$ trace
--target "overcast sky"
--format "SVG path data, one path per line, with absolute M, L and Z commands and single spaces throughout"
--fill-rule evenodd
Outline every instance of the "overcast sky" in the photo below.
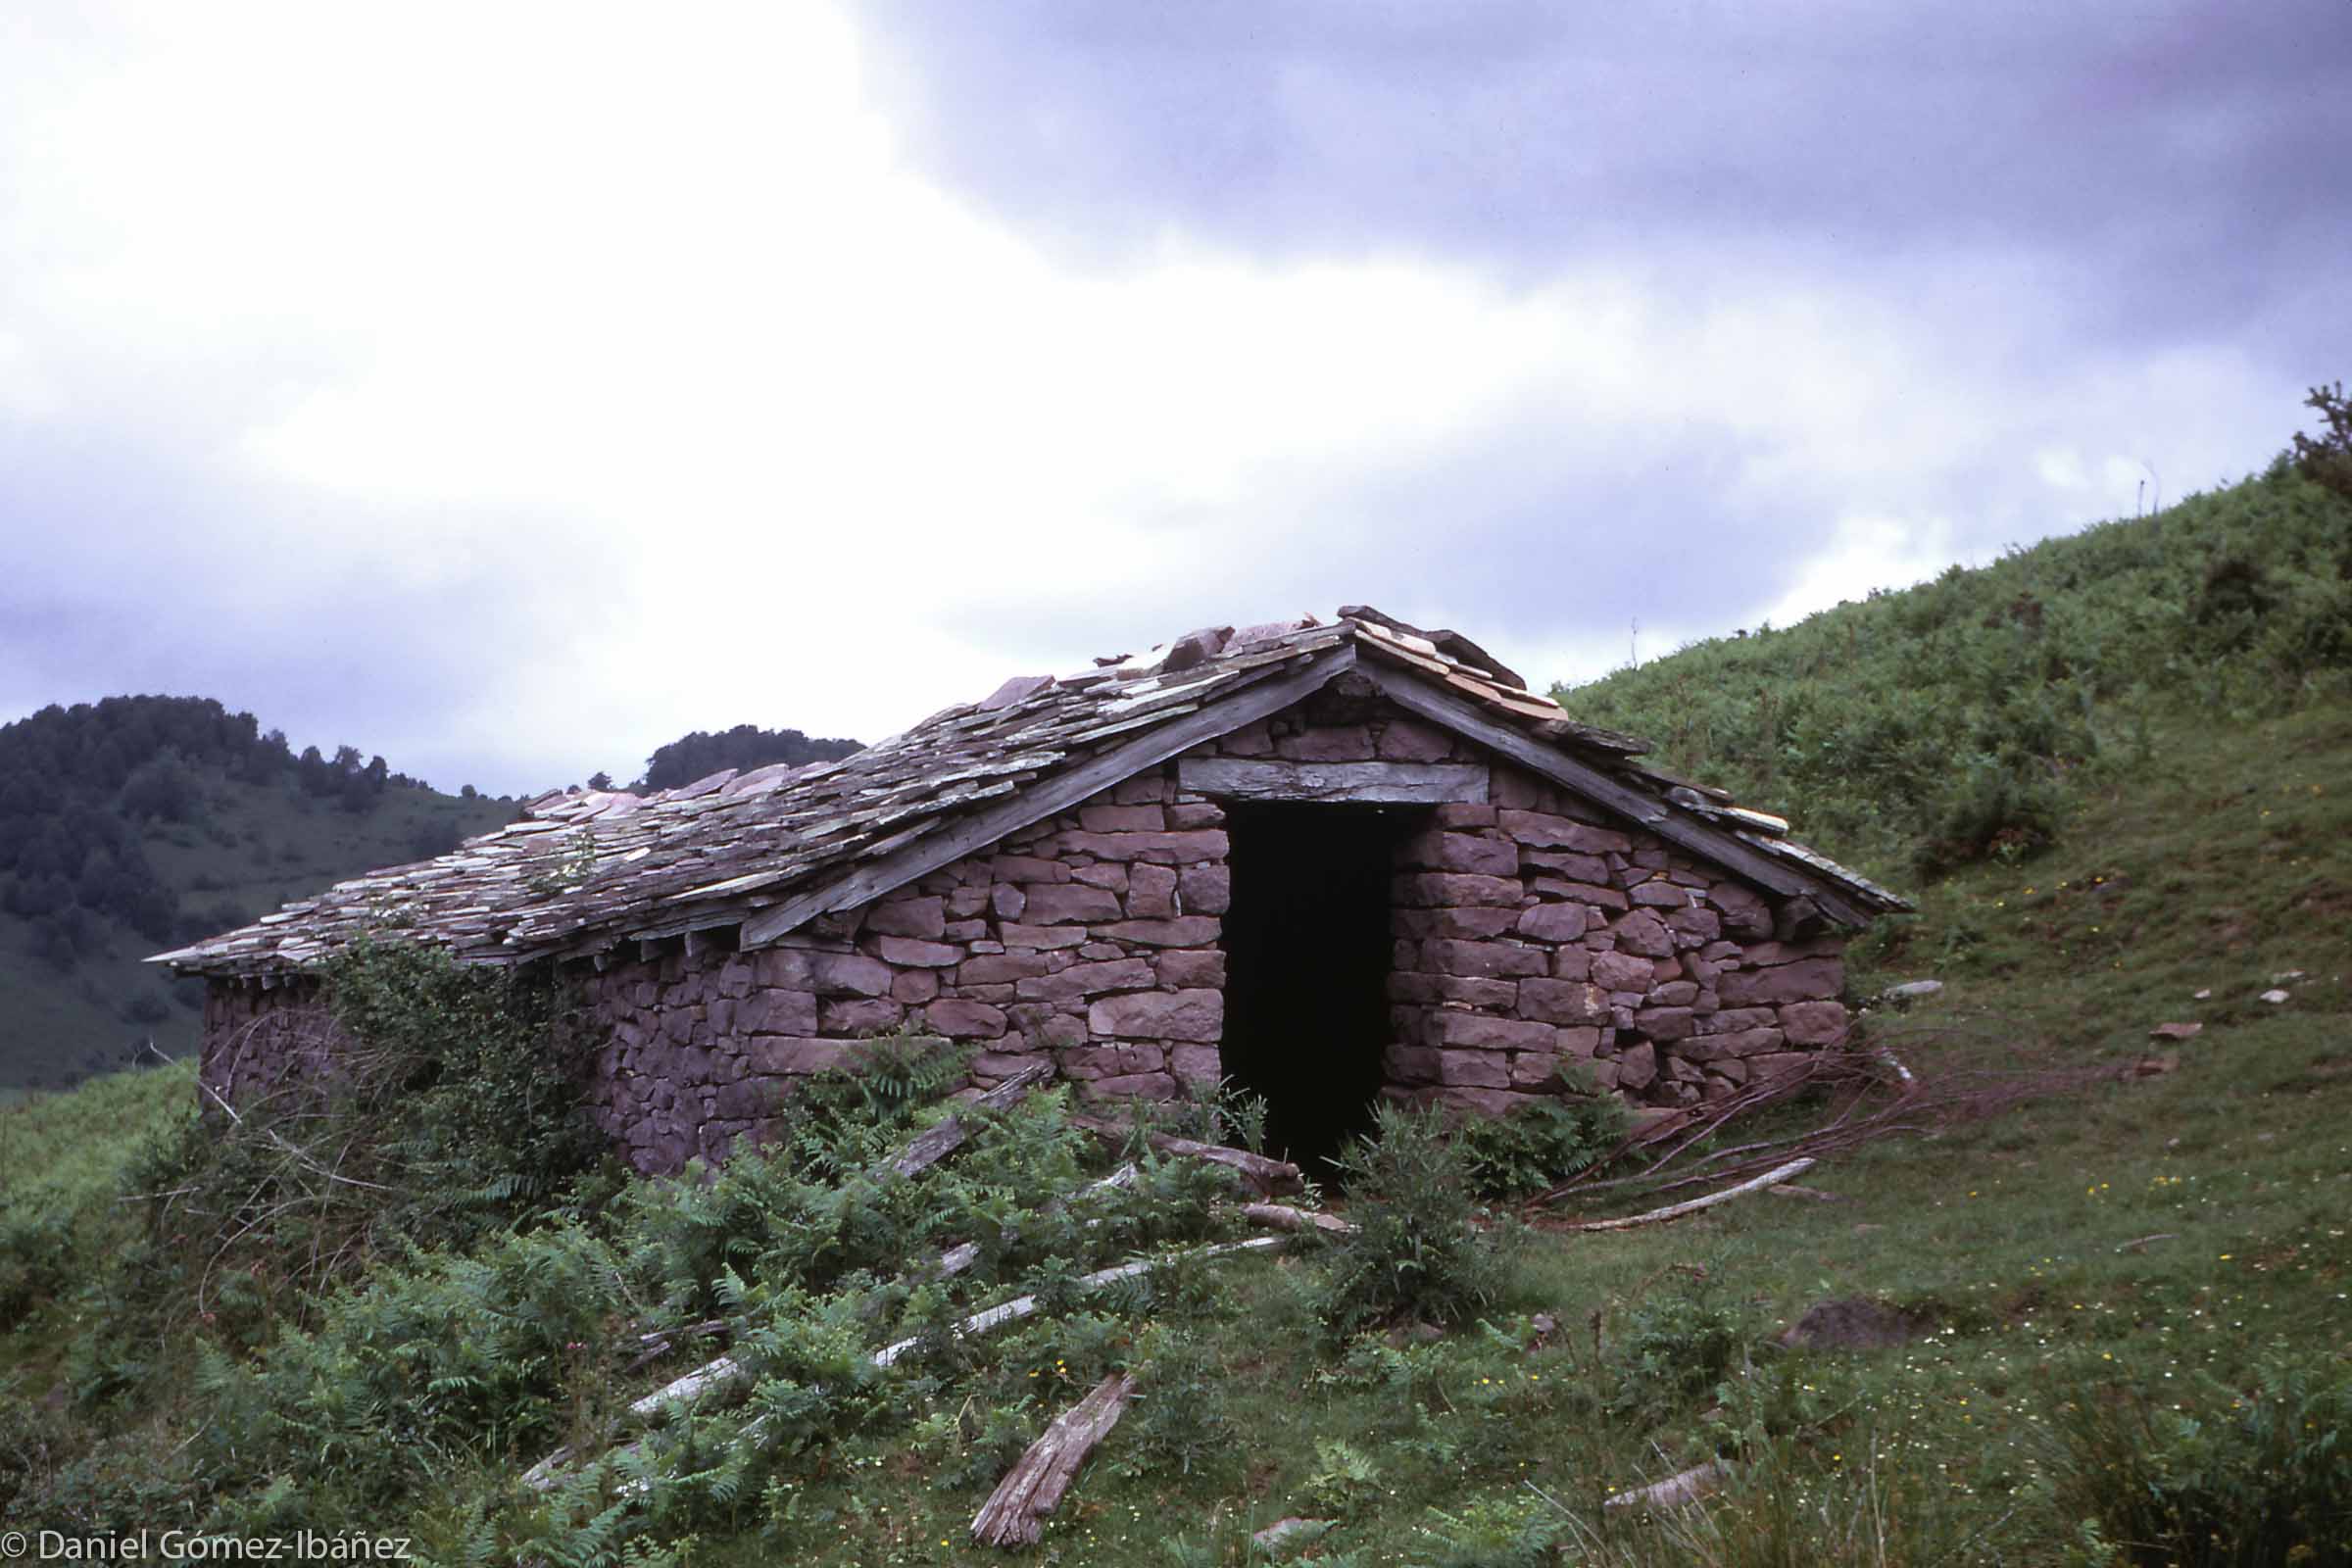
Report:
M 515 793 L 639 767 L 658 743 L 741 722 L 873 739 L 1020 672 L 1061 672 L 1190 630 L 1363 603 L 1480 639 L 1542 685 L 1913 580 L 2042 537 L 2258 471 L 2309 417 L 2304 389 L 2352 373 L 2352 8 L 2341 0 L 2116 6 L 1841 4 L 1573 8 L 1553 3 L 891 3 L 850 6 L 15 1 L 0 10 L 0 717 L 127 690 L 213 695 L 310 744 L 354 743 L 438 784 Z

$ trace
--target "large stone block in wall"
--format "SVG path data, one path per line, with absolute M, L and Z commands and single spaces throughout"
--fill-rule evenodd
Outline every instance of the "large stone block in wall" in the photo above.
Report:
M 1515 897 L 1509 906 L 1410 908 L 1394 906 L 1391 911 L 1391 928 L 1396 935 L 1404 939 L 1437 938 L 1483 940 L 1496 937 L 1514 929 L 1522 914 Z
M 1223 993 L 1206 989 L 1168 992 L 1141 992 L 1109 997 L 1095 1003 L 1088 1010 L 1087 1024 L 1090 1034 L 1101 1038 L 1120 1037 L 1216 1044 L 1222 1035 Z
M 1178 989 L 1200 987 L 1223 989 L 1227 968 L 1226 955 L 1218 949 L 1171 950 L 1157 952 L 1151 960 L 1160 983 Z
M 1046 884 L 1030 887 L 1023 920 L 1027 924 L 1061 924 L 1118 920 L 1124 913 L 1118 896 L 1109 889 L 1075 882 L 1066 884 Z
M 1503 1051 L 1551 1050 L 1554 1046 L 1554 1029 L 1547 1023 L 1497 1017 L 1482 1013 L 1438 1008 L 1425 1015 L 1423 1037 L 1427 1044 L 1441 1047 Z
M 930 896 L 895 900 L 877 905 L 866 915 L 865 928 L 873 933 L 936 941 L 944 934 L 947 918 L 945 901 L 942 897 Z
M 1420 944 L 1420 962 L 1424 968 L 1447 974 L 1487 978 L 1542 976 L 1549 969 L 1549 956 L 1542 950 L 1505 943 L 1436 939 Z
M 1779 1019 L 1788 1042 L 1793 1045 L 1819 1047 L 1837 1044 L 1846 1036 L 1850 1021 L 1846 1007 L 1839 1002 L 1822 1000 L 1791 1003 L 1779 1007 Z
M 1438 1051 L 1440 1083 L 1451 1087 L 1508 1088 L 1511 1082 L 1508 1056 L 1503 1053 L 1482 1050 L 1442 1050 Z
M 1562 851 L 1522 850 L 1521 854 L 1522 869 L 1548 873 L 1571 883 L 1605 887 L 1611 879 L 1610 867 L 1602 858 Z
M 1465 873 L 1425 872 L 1403 874 L 1393 879 L 1392 893 L 1395 904 L 1410 907 L 1427 907 L 1446 906 L 1517 906 L 1526 891 L 1517 879 Z
M 1165 1048 L 1156 1042 L 1114 1042 L 1067 1049 L 1057 1054 L 1057 1065 L 1063 1076 L 1075 1079 L 1102 1079 L 1162 1070 L 1168 1062 Z
M 926 1024 L 933 1032 L 955 1039 L 997 1039 L 1005 1033 L 1006 1015 L 1002 1009 L 982 1002 L 951 999 L 933 1002 L 923 1010 Z
M 1675 951 L 1671 935 L 1657 916 L 1645 908 L 1622 915 L 1608 926 L 1619 952 L 1654 958 L 1670 956 Z
M 1185 1083 L 1198 1086 L 1213 1086 L 1224 1076 L 1221 1057 L 1216 1046 L 1199 1044 L 1171 1044 L 1167 1050 L 1167 1068 L 1175 1078 Z
M 1182 909 L 1189 914 L 1220 915 L 1229 909 L 1231 897 L 1231 873 L 1228 865 L 1201 863 L 1183 867 L 1179 879 L 1179 894 Z
M 1761 895 L 1742 884 L 1725 881 L 1712 884 L 1707 892 L 1707 900 L 1722 913 L 1725 929 L 1735 937 L 1756 939 L 1770 936 L 1774 923 L 1770 906 Z
M 1167 826 L 1162 806 L 1158 804 L 1096 805 L 1081 807 L 1079 816 L 1082 830 L 1093 833 L 1162 832 Z
M 1316 726 L 1298 734 L 1282 737 L 1275 742 L 1276 754 L 1286 760 L 1308 762 L 1370 760 L 1375 756 L 1369 730 L 1361 724 Z
M 1508 1011 L 1517 1004 L 1520 983 L 1512 980 L 1398 971 L 1388 976 L 1387 997 L 1394 1002 L 1427 1004 L 1443 1002 L 1460 1002 L 1474 1007 Z
M 973 956 L 957 968 L 956 978 L 958 985 L 990 985 L 1013 983 L 1044 976 L 1050 972 L 1050 961 L 1041 954 L 1001 954 Z
M 876 952 L 886 963 L 899 967 L 948 967 L 960 963 L 966 956 L 964 949 L 950 943 L 925 941 L 911 938 L 885 936 L 876 939 Z
M 998 883 L 1061 883 L 1071 880 L 1071 867 L 1056 859 L 1024 855 L 1004 854 L 996 857 L 992 864 L 993 876 Z
M 1452 755 L 1453 743 L 1449 733 L 1405 717 L 1392 716 L 1384 724 L 1377 743 L 1377 756 L 1384 760 L 1427 762 L 1443 760 Z
M 830 996 L 852 995 L 882 996 L 888 993 L 893 976 L 890 966 L 864 955 L 793 948 L 774 948 L 761 951 L 755 957 L 755 976 L 760 987 L 790 990 L 804 990 Z
M 1090 940 L 1089 932 L 1084 926 L 1054 926 L 1006 921 L 999 925 L 999 938 L 1008 951 L 1049 951 L 1082 946 Z
M 1216 942 L 1221 932 L 1221 922 L 1216 917 L 1188 915 L 1169 920 L 1127 920 L 1096 927 L 1096 934 L 1100 937 L 1156 947 L 1189 948 L 1204 947 Z
M 1075 963 L 1057 972 L 1019 981 L 1015 992 L 1023 1001 L 1073 1002 L 1116 991 L 1144 989 L 1153 986 L 1158 979 L 1152 961 L 1142 956 Z
M 1434 829 L 1415 836 L 1400 847 L 1397 858 L 1401 864 L 1438 871 L 1463 872 L 1504 878 L 1515 878 L 1520 870 L 1518 847 L 1509 840 L 1476 833 Z
M 1519 983 L 1518 1009 L 1526 1017 L 1559 1025 L 1597 1025 L 1609 1022 L 1611 1014 L 1607 994 L 1595 984 L 1533 977 Z
M 1794 1002 L 1835 999 L 1843 986 L 1843 961 L 1834 957 L 1815 957 L 1764 969 L 1730 971 L 1719 975 L 1716 989 L 1725 1007 L 1775 1005 Z
M 1504 833 L 1521 844 L 1537 848 L 1560 848 L 1590 855 L 1630 854 L 1634 846 L 1623 834 L 1579 822 L 1567 817 L 1543 812 L 1505 808 L 1498 812 L 1497 824 Z
M 1125 911 L 1138 918 L 1172 918 L 1180 912 L 1177 902 L 1178 874 L 1174 868 L 1139 862 L 1134 865 L 1130 875 Z
M 1605 992 L 1644 994 L 1654 981 L 1653 960 L 1637 955 L 1611 952 L 1593 955 L 1591 960 L 1591 979 Z
M 1556 943 L 1573 943 L 1582 939 L 1589 925 L 1590 911 L 1581 904 L 1541 904 L 1522 912 L 1515 923 L 1519 935 L 1535 940 Z
M 753 1038 L 744 1049 L 745 1065 L 757 1075 L 808 1075 L 847 1066 L 856 1048 L 853 1042 L 822 1039 L 800 1039 L 762 1036 Z
M 901 1004 L 888 999 L 860 998 L 828 1000 L 818 1008 L 818 1021 L 816 1029 L 769 1030 L 763 1032 L 800 1034 L 858 1035 L 895 1028 L 902 1020 L 905 1011 Z
M 1177 832 L 1101 834 L 1076 831 L 1060 834 L 1061 845 L 1068 853 L 1092 855 L 1102 860 L 1124 862 L 1142 859 L 1157 863 L 1178 865 L 1225 859 L 1229 852 L 1228 835 L 1220 829 Z

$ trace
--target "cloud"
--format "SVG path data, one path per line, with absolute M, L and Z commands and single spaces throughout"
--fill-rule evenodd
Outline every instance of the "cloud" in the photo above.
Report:
M 2034 24 L 2006 45 L 1949 33 L 1932 70 L 1872 18 L 1831 54 L 1902 78 L 1839 105 L 1829 70 L 1740 17 L 1702 38 L 1562 31 L 1547 13 L 1494 5 L 1441 28 L 1420 8 L 1269 13 L 1015 10 L 997 33 L 954 10 L 702 9 L 661 19 L 616 6 L 410 7 L 382 14 L 262 4 L 22 12 L 0 64 L 0 631 L 1 706 L 157 687 L 214 693 L 322 746 L 348 739 L 436 780 L 516 792 L 638 763 L 679 732 L 750 722 L 874 738 L 1020 670 L 1064 670 L 1190 629 L 1364 603 L 1472 633 L 1542 683 L 1642 656 L 2132 508 L 2145 463 L 2178 493 L 2267 458 L 2294 417 L 2281 311 L 2313 325 L 2292 347 L 2341 341 L 2334 273 L 2180 284 L 2235 314 L 2117 335 L 2125 305 L 2082 293 L 2097 245 L 2071 250 L 2033 171 L 2011 204 L 1980 176 L 2025 144 L 2010 123 L 1923 196 L 1864 124 L 1905 103 L 1929 123 L 1902 146 L 1958 158 L 1962 102 L 2011 110 L 2106 59 L 2104 41 Z M 2260 122 L 2228 51 L 2169 126 L 2199 202 L 2238 222 L 2209 186 L 2250 147 L 2292 150 L 2334 111 L 2304 105 Z M 2299 255 L 2341 218 L 2324 209 L 2258 256 Z M 1721 92 L 1728 102 L 1686 126 L 1666 111 Z

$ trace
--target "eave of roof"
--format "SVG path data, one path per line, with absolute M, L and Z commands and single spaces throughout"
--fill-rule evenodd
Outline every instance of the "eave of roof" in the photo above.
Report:
M 530 803 L 527 817 L 439 857 L 352 879 L 239 929 L 151 958 L 186 973 L 257 977 L 303 966 L 369 931 L 436 941 L 464 961 L 506 962 L 570 956 L 702 929 L 741 925 L 747 946 L 770 941 L 823 913 L 854 907 L 1197 744 L 1286 707 L 1351 667 L 1359 667 L 1396 701 L 1560 781 L 1636 822 L 1781 892 L 1807 891 L 1841 924 L 1909 906 L 1901 898 L 1784 837 L 1787 823 L 1639 764 L 1644 742 L 1577 723 L 1453 633 L 1424 634 L 1359 606 L 1332 624 L 1312 620 L 1189 633 L 1152 664 L 1128 658 L 1070 677 L 1011 680 L 981 703 L 956 706 L 841 761 L 722 773 L 645 798 L 621 792 L 552 793 Z

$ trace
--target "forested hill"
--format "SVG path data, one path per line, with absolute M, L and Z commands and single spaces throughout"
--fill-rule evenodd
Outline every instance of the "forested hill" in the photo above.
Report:
M 514 802 L 439 792 L 351 746 L 294 753 L 282 734 L 209 698 L 127 696 L 43 710 L 0 728 L 0 1087 L 60 1084 L 96 1066 L 116 1064 L 148 1038 L 174 1054 L 194 1046 L 202 986 L 171 979 L 139 959 L 159 949 L 244 923 L 281 904 L 367 869 L 437 854 L 514 817 Z
M 649 760 L 646 773 L 633 787 L 641 791 L 676 788 L 727 768 L 744 771 L 777 762 L 800 766 L 815 761 L 840 760 L 861 749 L 859 742 L 845 738 L 811 739 L 798 729 L 766 730 L 746 724 L 716 733 L 695 731 L 657 749 Z
M 0 728 L 0 1089 L 62 1086 L 90 1071 L 117 1066 L 150 1041 L 174 1055 L 195 1046 L 203 987 L 140 962 L 155 952 L 231 928 L 354 874 L 434 856 L 514 818 L 517 802 L 479 796 L 469 784 L 448 796 L 352 746 L 293 751 L 282 733 L 208 698 L 125 696 L 43 710 Z M 693 732 L 655 750 L 638 788 L 666 789 L 722 769 L 840 759 L 859 743 L 744 725 L 714 733 Z

